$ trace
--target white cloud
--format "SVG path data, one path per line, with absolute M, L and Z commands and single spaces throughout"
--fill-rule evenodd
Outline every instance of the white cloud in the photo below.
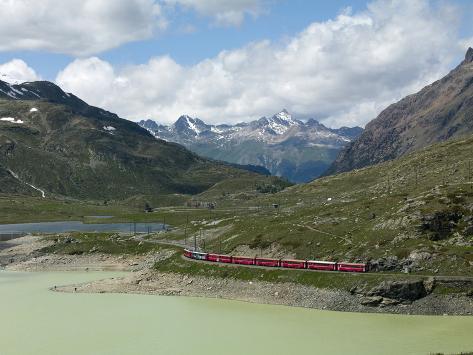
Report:
M 152 36 L 155 30 L 166 27 L 166 21 L 161 12 L 161 7 L 152 0 L 129 0 L 125 1 L 107 0 L 69 0 L 65 1 L 57 0 L 0 0 L 0 51 L 23 50 L 42 50 L 84 56 L 110 49 L 131 41 L 140 40 Z
M 33 81 L 41 79 L 39 75 L 21 59 L 14 59 L 4 64 L 0 64 L 0 80 L 5 81 L 11 83 L 21 83 L 27 81 Z
M 215 0 L 164 0 L 164 3 L 171 5 L 178 5 L 183 7 L 192 9 L 205 16 L 209 16 L 214 17 L 217 24 L 227 26 L 237 26 L 241 24 L 247 15 L 255 17 L 262 13 L 265 9 L 264 2 L 263 0 L 233 0 L 229 1 Z
M 390 103 L 418 89 L 445 74 L 464 47 L 460 42 L 456 27 L 458 15 L 452 7 L 434 7 L 429 1 L 393 0 L 380 0 L 369 5 L 366 11 L 353 14 L 346 10 L 333 20 L 312 24 L 285 43 L 257 42 L 236 50 L 223 51 L 216 57 L 210 58 L 190 67 L 181 66 L 168 57 L 155 58 L 144 64 L 118 69 L 97 58 L 75 60 L 56 77 L 58 84 L 95 105 L 102 106 L 130 119 L 154 118 L 161 122 L 171 122 L 184 113 L 199 117 L 210 122 L 233 122 L 252 119 L 272 113 L 284 107 L 300 117 L 316 117 L 333 126 L 365 124 Z

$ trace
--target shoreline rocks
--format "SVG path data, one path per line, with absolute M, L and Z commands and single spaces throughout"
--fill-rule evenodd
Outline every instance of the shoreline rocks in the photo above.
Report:
M 432 293 L 413 301 L 404 301 L 379 295 L 369 296 L 337 289 L 324 289 L 292 283 L 271 283 L 264 281 L 246 281 L 234 279 L 184 275 L 180 274 L 147 270 L 133 273 L 122 278 L 101 280 L 83 284 L 60 287 L 55 291 L 64 292 L 148 294 L 152 295 L 218 298 L 264 304 L 282 305 L 336 311 L 371 313 L 379 313 L 429 315 L 473 315 L 473 298 L 465 295 L 440 295 Z M 422 287 L 414 282 L 414 286 L 389 286 L 388 290 L 396 290 L 395 295 L 401 290 L 400 296 L 405 297 L 403 291 L 411 292 L 415 295 Z M 386 284 L 379 288 L 385 290 Z
M 140 256 L 113 256 L 96 253 L 84 255 L 39 255 L 38 250 L 45 246 L 44 241 L 34 237 L 25 237 L 10 248 L 0 251 L 0 260 L 7 260 L 6 266 L 7 270 L 29 271 L 80 271 L 111 270 L 131 271 L 126 277 L 105 279 L 83 284 L 52 288 L 51 291 L 66 292 L 113 293 L 131 293 L 170 296 L 177 296 L 219 298 L 264 304 L 271 304 L 339 311 L 377 313 L 447 315 L 473 315 L 473 287 L 472 280 L 468 278 L 446 278 L 438 277 L 421 280 L 383 282 L 367 291 L 364 287 L 355 287 L 349 291 L 339 289 L 319 288 L 289 282 L 273 283 L 255 280 L 247 281 L 237 279 L 206 276 L 199 276 L 169 272 L 161 272 L 151 269 L 155 262 L 171 256 L 169 251 L 158 254 L 154 253 Z M 440 295 L 432 292 L 437 285 L 445 287 L 460 287 L 466 291 L 460 294 Z

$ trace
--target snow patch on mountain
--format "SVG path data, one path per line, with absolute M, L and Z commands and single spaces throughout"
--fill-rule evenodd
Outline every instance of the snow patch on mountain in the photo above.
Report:
M 197 135 L 201 133 L 201 132 L 197 127 L 195 124 L 194 120 L 188 116 L 186 116 L 186 120 L 188 125 L 190 129 L 196 133 Z
M 218 142 L 222 144 L 226 142 L 240 142 L 252 140 L 269 144 L 280 144 L 292 139 L 299 139 L 302 145 L 311 146 L 317 145 L 341 147 L 353 139 L 352 135 L 361 132 L 361 128 L 356 128 L 330 129 L 312 118 L 306 122 L 294 119 L 286 109 L 270 117 L 263 117 L 258 120 L 247 123 L 241 123 L 234 125 L 209 125 L 197 118 L 193 118 L 186 115 L 182 116 L 171 126 L 160 125 L 152 120 L 141 121 L 139 124 L 158 138 L 183 144 Z M 345 130 L 351 135 L 344 135 Z
M 290 122 L 288 123 L 294 124 L 296 124 L 295 123 L 292 118 L 292 115 L 285 109 L 282 110 L 282 111 L 275 115 L 275 117 L 283 121 Z
M 22 120 L 18 119 L 18 120 L 12 117 L 2 117 L 1 119 L 0 117 L 0 121 L 2 121 L 18 124 L 22 124 L 25 122 Z

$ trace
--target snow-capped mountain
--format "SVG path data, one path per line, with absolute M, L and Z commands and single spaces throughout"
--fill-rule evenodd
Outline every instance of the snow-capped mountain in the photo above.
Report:
M 321 174 L 331 163 L 336 157 L 338 151 L 363 132 L 361 127 L 330 129 L 313 118 L 305 122 L 293 118 L 288 111 L 283 110 L 271 117 L 263 117 L 254 121 L 232 125 L 210 125 L 199 119 L 186 116 L 182 116 L 171 126 L 161 125 L 152 120 L 144 120 L 139 123 L 142 127 L 146 128 L 158 138 L 182 144 L 200 155 L 220 160 L 241 164 L 261 165 L 268 169 L 272 174 L 285 177 L 294 182 L 303 182 L 312 180 Z

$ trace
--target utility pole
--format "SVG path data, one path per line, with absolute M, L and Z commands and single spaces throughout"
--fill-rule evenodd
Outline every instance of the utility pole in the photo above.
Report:
M 194 251 L 197 251 L 197 237 L 198 236 L 194 235 Z
M 415 171 L 415 186 L 417 189 L 418 185 L 418 167 L 416 164 Z
M 202 229 L 200 229 L 200 239 L 202 242 L 202 248 L 203 246 L 203 242 L 202 233 Z M 205 251 L 204 247 L 203 250 L 204 251 Z
M 185 233 L 185 245 L 187 245 L 187 235 L 188 221 L 189 217 L 188 219 L 188 214 L 186 217 Z
M 473 190 L 473 185 L 471 183 L 471 160 L 468 160 L 468 181 L 470 184 L 470 189 Z

